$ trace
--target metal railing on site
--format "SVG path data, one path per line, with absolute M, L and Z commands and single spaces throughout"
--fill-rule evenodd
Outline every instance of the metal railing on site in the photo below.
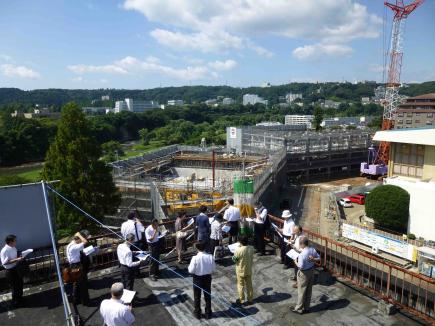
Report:
M 395 305 L 431 322 L 434 322 L 435 314 L 435 279 L 433 279 L 387 262 L 378 257 L 354 247 L 344 244 L 308 230 L 304 230 L 304 232 L 321 256 L 321 266 L 333 275 L 341 277 L 355 285 L 366 290 L 372 295 Z M 273 223 L 278 226 L 282 226 L 282 219 L 269 215 Z

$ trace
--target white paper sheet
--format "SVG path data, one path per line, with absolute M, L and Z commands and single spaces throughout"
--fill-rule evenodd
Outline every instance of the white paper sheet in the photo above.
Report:
M 277 225 L 273 223 L 271 223 L 271 226 L 276 229 L 279 229 Z
M 236 250 L 240 247 L 240 243 L 239 242 L 235 242 L 237 243 L 234 243 L 230 245 L 228 245 L 228 250 L 229 248 L 230 252 L 234 254 Z
M 142 252 L 136 255 L 136 256 L 140 261 L 144 261 L 150 256 L 149 254 L 145 252 Z
M 293 249 L 291 249 L 286 255 L 292 259 L 296 261 L 297 257 L 298 259 L 299 253 Z
M 88 256 L 94 253 L 97 250 L 91 245 L 83 249 L 83 253 L 87 256 Z
M 226 233 L 230 231 L 231 227 L 227 225 L 226 225 L 222 227 L 222 231 Z
M 133 300 L 136 293 L 136 291 L 132 291 L 125 289 L 123 291 L 123 296 L 122 294 L 121 301 L 125 304 L 130 304 Z
M 167 235 L 168 231 L 167 230 L 165 231 L 157 237 L 160 238 L 158 239 L 165 237 Z
M 192 218 L 187 222 L 187 226 L 189 226 L 194 223 L 194 219 Z
M 288 244 L 291 244 L 291 241 L 288 239 L 284 238 L 284 242 Z
M 21 257 L 25 257 L 29 254 L 33 252 L 33 249 L 28 249 L 23 251 L 22 251 L 21 255 L 23 256 Z

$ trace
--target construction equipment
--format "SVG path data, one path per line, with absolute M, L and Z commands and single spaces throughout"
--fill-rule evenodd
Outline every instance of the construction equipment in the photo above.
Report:
M 383 104 L 384 108 L 382 126 L 382 130 L 391 130 L 394 126 L 394 119 L 397 108 L 400 103 L 402 98 L 399 94 L 401 69 L 402 69 L 403 48 L 403 39 L 404 23 L 407 17 L 419 6 L 425 1 L 423 0 L 416 0 L 406 6 L 403 0 L 396 0 L 395 4 L 387 2 L 384 3 L 386 7 L 392 10 L 394 14 L 393 19 L 393 23 L 391 33 L 391 41 L 389 55 L 388 70 L 385 94 Z M 360 169 L 361 175 L 378 176 L 386 175 L 388 170 L 387 166 L 389 159 L 389 142 L 381 142 L 377 154 L 376 158 L 372 164 L 369 162 L 362 162 Z

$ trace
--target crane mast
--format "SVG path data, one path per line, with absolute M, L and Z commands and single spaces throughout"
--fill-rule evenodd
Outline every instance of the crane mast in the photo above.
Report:
M 394 119 L 397 108 L 401 101 L 399 93 L 403 53 L 403 36 L 405 19 L 419 6 L 425 1 L 423 0 L 416 0 L 408 5 L 404 5 L 404 0 L 396 0 L 395 4 L 387 2 L 385 2 L 385 6 L 391 9 L 394 13 L 391 37 L 387 78 L 385 95 L 383 103 L 384 108 L 382 126 L 382 130 L 389 130 L 394 128 Z M 379 148 L 377 157 L 374 163 L 387 165 L 389 160 L 389 142 L 381 142 Z

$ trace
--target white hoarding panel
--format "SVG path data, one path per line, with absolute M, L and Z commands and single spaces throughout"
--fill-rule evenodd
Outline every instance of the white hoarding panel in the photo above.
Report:
M 237 128 L 234 127 L 230 127 L 230 138 L 235 139 L 237 138 Z
M 405 242 L 388 237 L 363 228 L 343 223 L 342 228 L 342 236 L 361 243 L 362 243 L 373 248 L 376 248 L 381 251 L 412 261 L 416 261 L 416 247 Z

